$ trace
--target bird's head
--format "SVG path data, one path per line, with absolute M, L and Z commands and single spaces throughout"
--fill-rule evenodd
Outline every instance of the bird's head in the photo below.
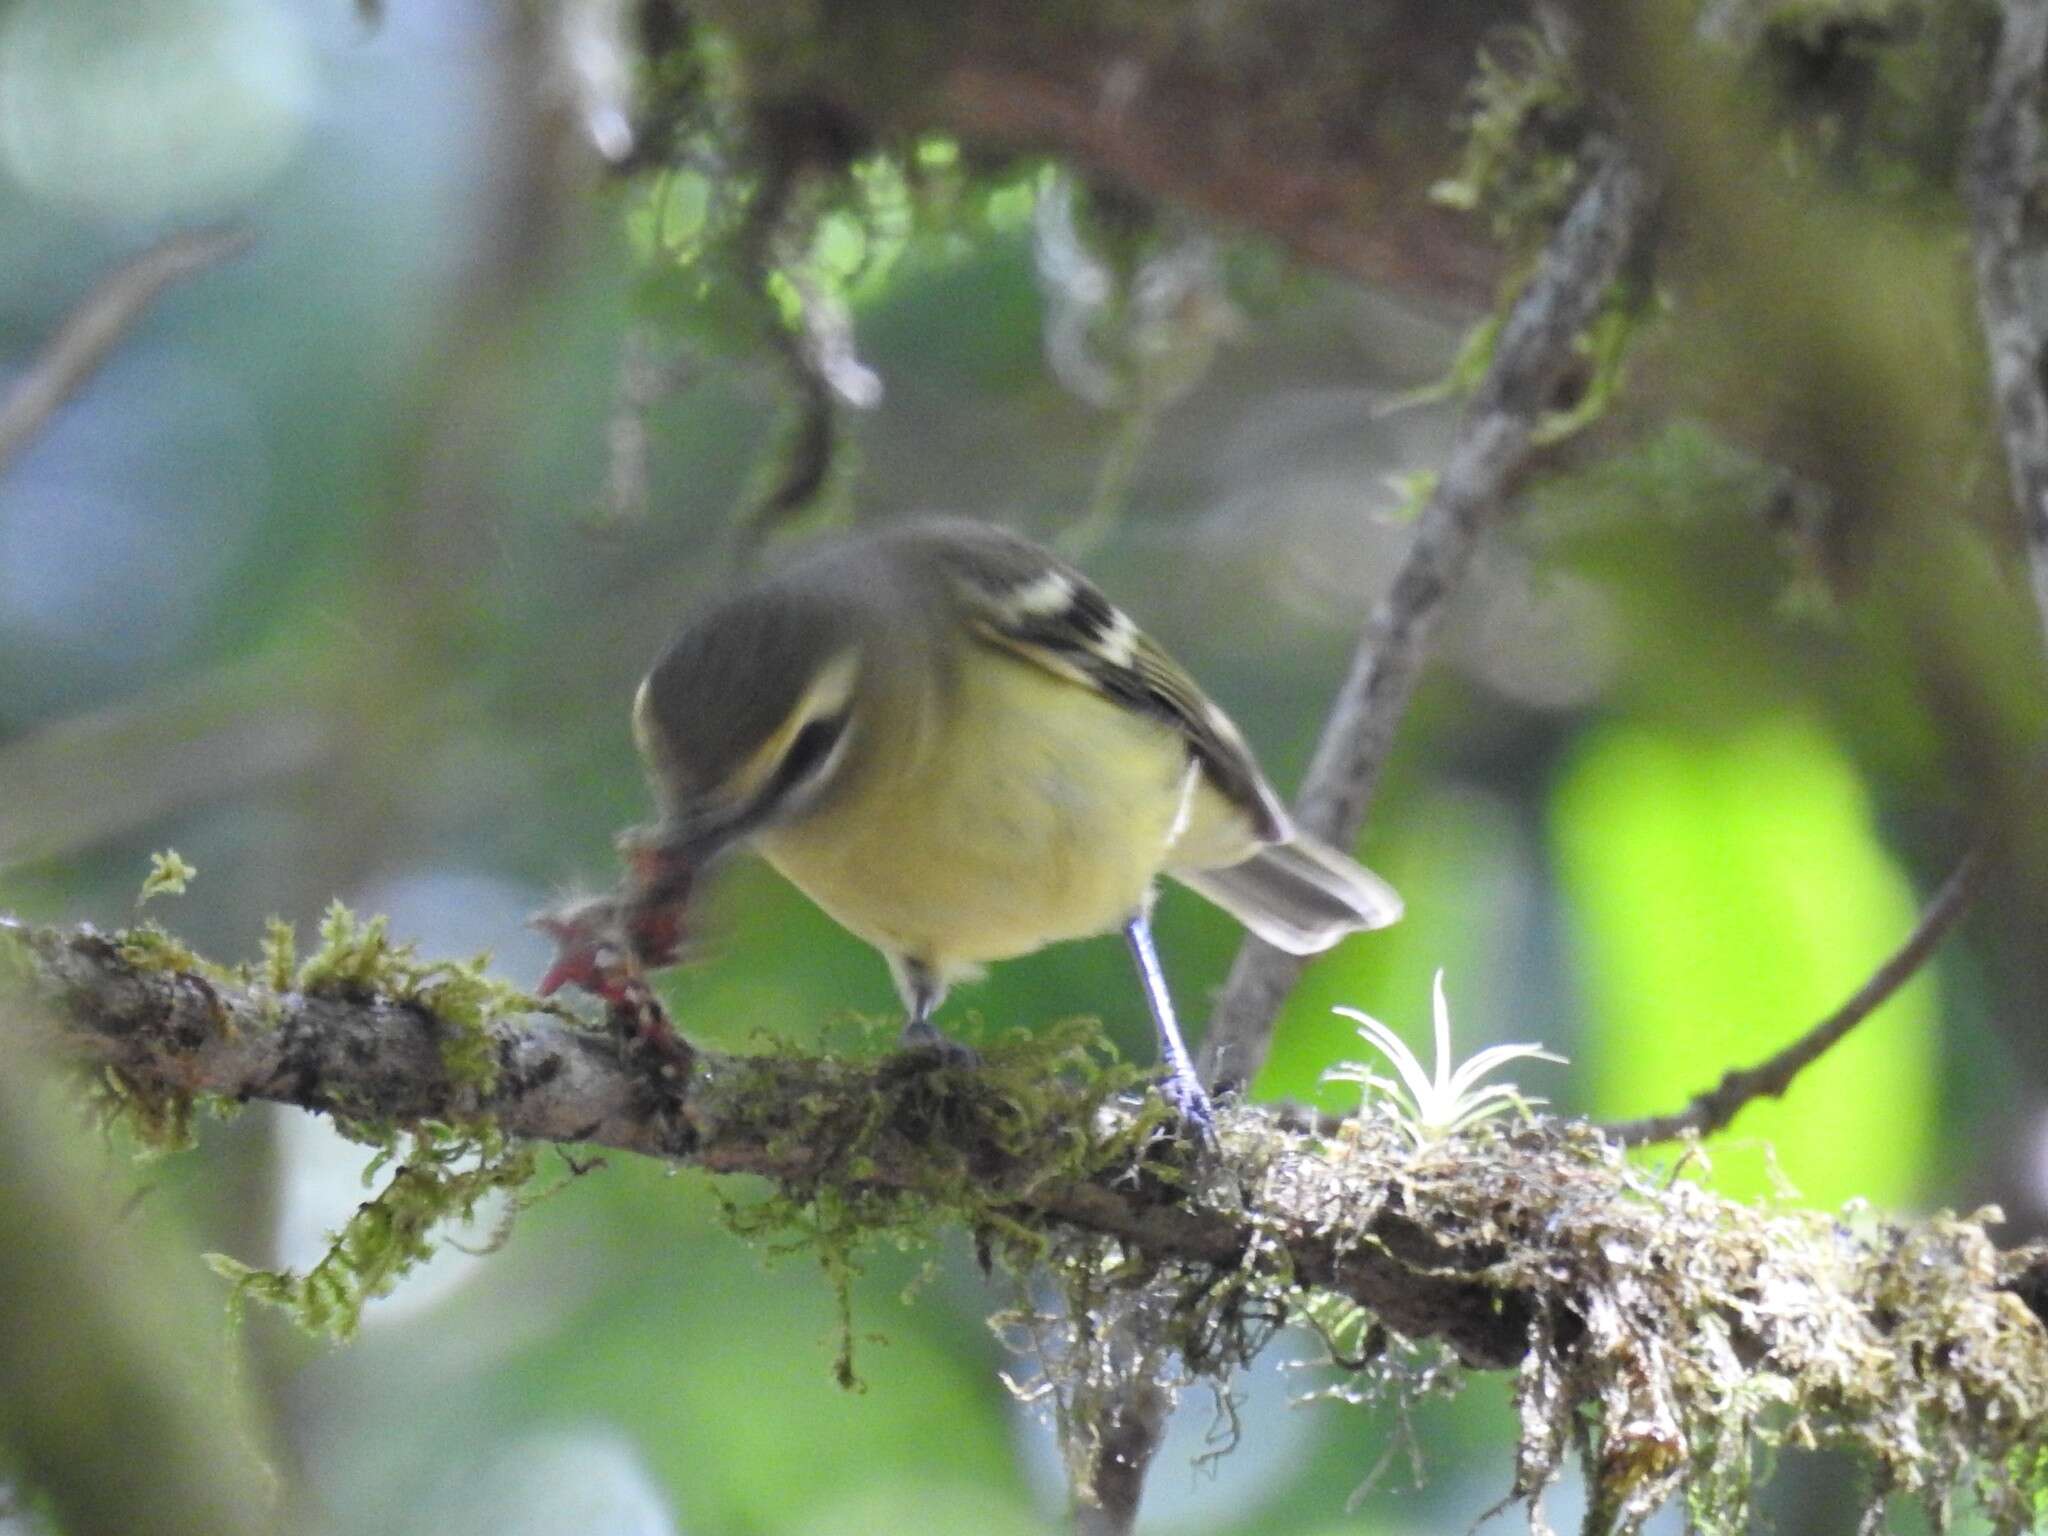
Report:
M 634 707 L 634 730 L 664 822 L 664 840 L 699 863 L 754 831 L 794 817 L 819 802 L 845 764 L 859 721 L 864 650 L 859 610 L 842 595 L 809 583 L 767 583 L 724 599 L 685 628 L 657 661 L 639 688 Z

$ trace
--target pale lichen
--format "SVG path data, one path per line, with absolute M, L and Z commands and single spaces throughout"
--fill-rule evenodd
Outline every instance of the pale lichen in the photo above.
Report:
M 1432 1228 L 1488 1261 L 1472 1272 L 1502 1294 L 1537 1297 L 1516 1387 L 1520 1431 L 1515 1493 L 1534 1504 L 1574 1453 L 1584 1457 L 1595 1509 L 1587 1530 L 1635 1531 L 1659 1507 L 1682 1498 L 1695 1530 L 1710 1536 L 1749 1529 L 1758 1470 L 1779 1446 L 1850 1450 L 1873 1471 L 1872 1500 L 1909 1495 L 1940 1519 L 1959 1496 L 1970 1495 L 2000 1533 L 2032 1529 L 2048 1501 L 2048 1328 L 2007 1286 L 2036 1255 L 2001 1252 L 1988 1235 L 1995 1211 L 1894 1224 L 1857 1211 L 1840 1214 L 1733 1203 L 1683 1175 L 1690 1147 L 1670 1169 L 1645 1169 L 1582 1123 L 1490 1123 L 1442 1140 L 1418 1142 L 1385 1106 L 1373 1104 L 1330 1137 L 1274 1147 L 1266 1194 L 1295 1214 L 1325 1209 L 1332 1229 L 1367 1243 L 1382 1212 L 1428 1212 Z M 1255 1284 L 1248 1310 L 1267 1329 L 1275 1312 L 1309 1313 L 1340 1346 L 1357 1351 L 1350 1396 L 1400 1400 L 1415 1389 L 1417 1355 L 1350 1303 L 1301 1296 L 1280 1276 Z
M 1454 1391 L 1469 1372 L 1442 1343 L 1405 1337 L 1348 1296 L 1298 1285 L 1278 1238 L 1307 1224 L 1346 1250 L 1386 1249 L 1407 1222 L 1422 1221 L 1444 1253 L 1413 1258 L 1417 1274 L 1455 1272 L 1494 1289 L 1502 1314 L 1527 1317 L 1515 1385 L 1517 1456 L 1512 1491 L 1541 1530 L 1541 1497 L 1574 1458 L 1584 1463 L 1591 1507 L 1585 1530 L 1631 1532 L 1676 1500 L 1700 1536 L 1751 1530 L 1758 1488 L 1782 1447 L 1847 1450 L 1868 1469 L 1872 1520 L 1890 1497 L 1919 1501 L 1939 1527 L 1957 1502 L 1971 1499 L 1997 1532 L 2019 1536 L 2048 1512 L 2048 1327 L 2010 1287 L 2041 1255 L 2000 1251 L 1987 1232 L 1997 1213 L 1942 1214 L 1914 1223 L 1729 1201 L 1685 1174 L 1704 1160 L 1689 1146 L 1667 1168 L 1646 1168 L 1586 1124 L 1553 1120 L 1489 1122 L 1419 1141 L 1401 1116 L 1376 1099 L 1328 1135 L 1281 1129 L 1254 1111 L 1224 1113 L 1224 1154 L 1247 1220 L 1276 1241 L 1250 1240 L 1237 1270 L 1172 1262 L 1107 1239 L 1066 1234 L 1051 1241 L 1053 1287 L 1037 1286 L 996 1327 L 1037 1369 L 1015 1388 L 1085 1443 L 1091 1406 L 1144 1386 L 1171 1393 L 1199 1381 L 1223 1383 L 1291 1321 L 1308 1324 L 1327 1345 L 1325 1397 L 1390 1408 L 1398 1425 L 1415 1399 Z M 1133 1355 L 1126 1322 L 1162 1347 Z M 1205 1183 L 1205 1202 L 1230 1195 Z

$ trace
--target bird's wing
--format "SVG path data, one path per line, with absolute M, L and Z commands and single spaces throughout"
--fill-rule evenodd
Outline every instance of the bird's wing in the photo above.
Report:
M 1029 542 L 995 529 L 980 527 L 967 539 L 956 534 L 944 544 L 946 572 L 966 609 L 969 624 L 982 638 L 1057 675 L 1089 688 L 1120 705 L 1159 720 L 1176 729 L 1216 790 L 1246 813 L 1260 839 L 1280 843 L 1292 836 L 1291 820 L 1233 722 L 1157 644 L 1080 573 Z

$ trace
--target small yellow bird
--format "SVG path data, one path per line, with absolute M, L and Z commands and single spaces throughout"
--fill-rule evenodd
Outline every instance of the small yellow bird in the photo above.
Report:
M 883 953 L 908 1012 L 905 1044 L 964 1054 L 930 1023 L 949 987 L 995 962 L 1065 940 L 1124 931 L 1157 1028 L 1168 1095 L 1204 1135 L 1211 1115 L 1180 1035 L 1149 930 L 1149 901 L 1161 873 L 1194 889 L 1279 948 L 1302 955 L 1399 918 L 1399 896 L 1351 859 L 1296 831 L 1235 727 L 1180 668 L 1076 570 L 1019 536 L 968 521 L 930 519 L 809 548 L 776 572 L 718 602 L 678 634 L 642 683 L 634 703 L 634 729 L 664 821 L 656 833 L 665 855 L 687 870 L 745 841 L 834 919 Z

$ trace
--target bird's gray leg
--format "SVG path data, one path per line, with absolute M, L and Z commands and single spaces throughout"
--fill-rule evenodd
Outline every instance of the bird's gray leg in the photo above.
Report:
M 1205 1145 L 1216 1143 L 1213 1108 L 1194 1070 L 1176 1021 L 1174 1008 L 1152 936 L 1148 913 L 1142 910 L 1128 921 L 1123 930 L 1137 968 L 1158 1037 L 1160 1061 L 1166 1072 L 1161 1090 L 1178 1111 L 1182 1120 Z
M 930 1016 L 944 999 L 947 988 L 927 965 L 910 957 L 892 958 L 892 968 L 909 1016 L 900 1037 L 904 1049 L 936 1052 L 946 1064 L 978 1065 L 978 1052 L 941 1032 L 931 1021 Z

